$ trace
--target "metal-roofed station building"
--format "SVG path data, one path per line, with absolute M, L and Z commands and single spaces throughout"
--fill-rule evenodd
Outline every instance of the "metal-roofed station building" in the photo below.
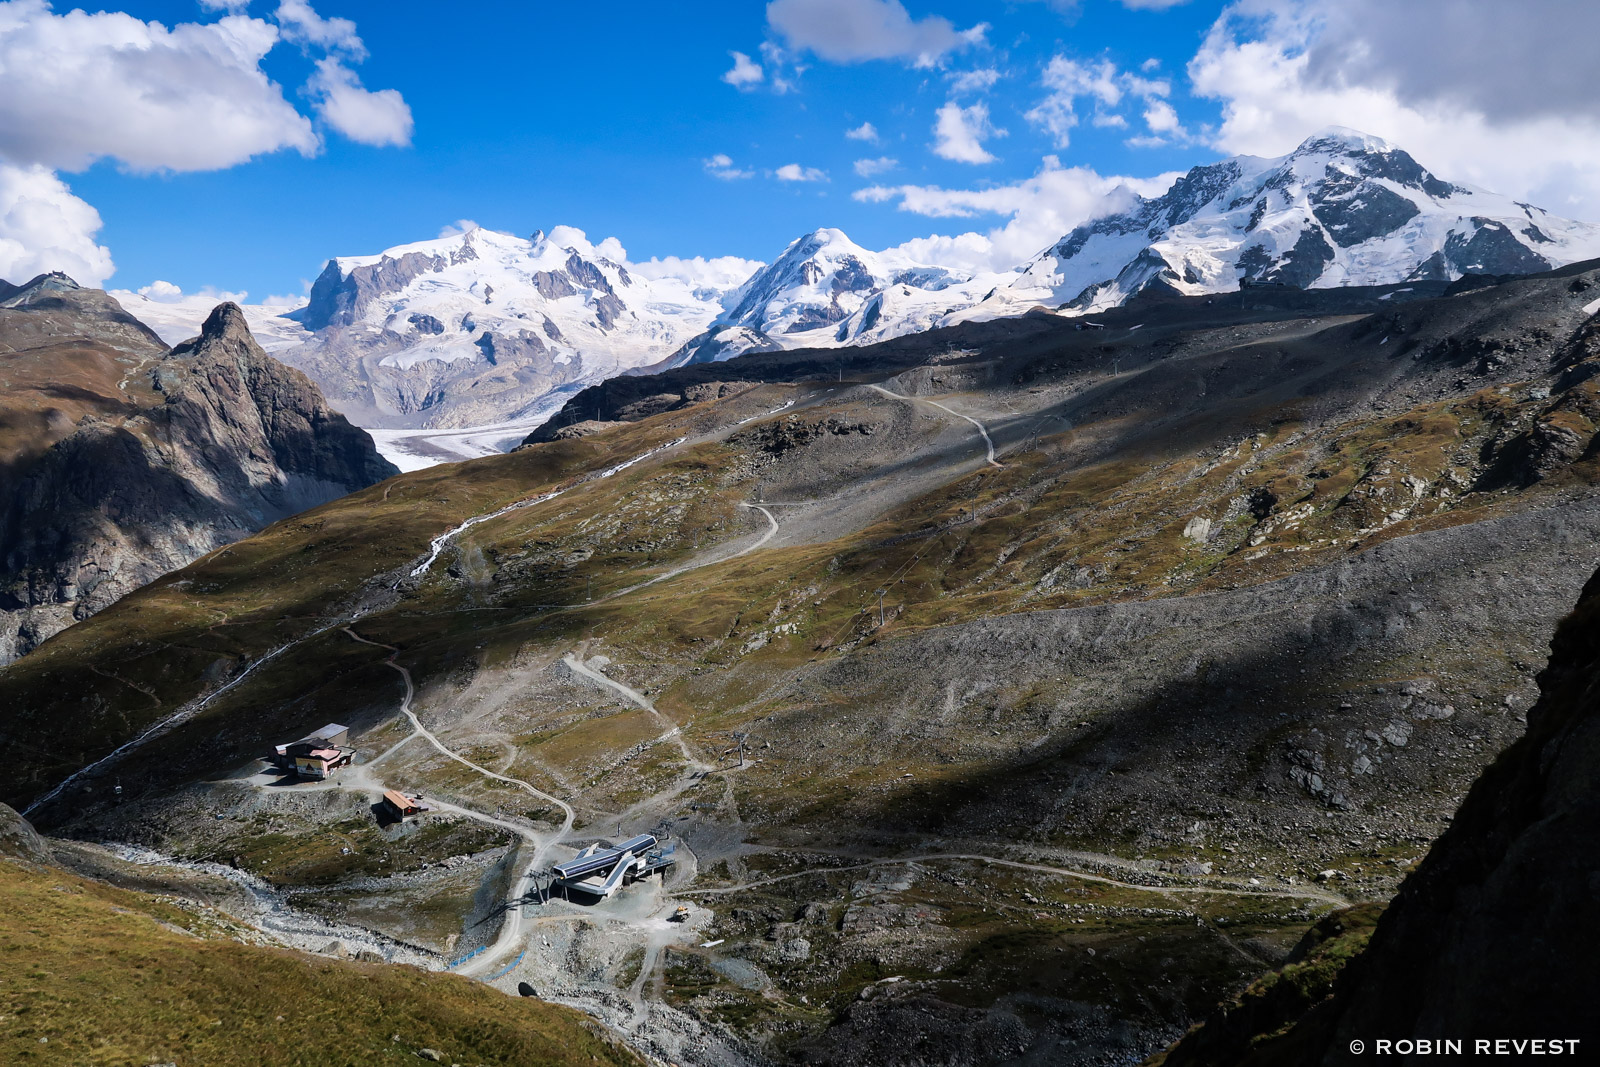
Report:
M 324 779 L 333 771 L 353 761 L 355 749 L 348 747 L 348 727 L 338 724 L 329 724 L 297 741 L 276 746 L 269 761 L 282 770 L 291 771 L 303 778 Z
M 676 844 L 662 845 L 654 834 L 642 834 L 614 846 L 606 847 L 597 842 L 588 846 L 573 859 L 552 867 L 552 887 L 568 891 L 574 890 L 601 899 L 607 898 L 621 886 L 664 870 L 675 862 Z

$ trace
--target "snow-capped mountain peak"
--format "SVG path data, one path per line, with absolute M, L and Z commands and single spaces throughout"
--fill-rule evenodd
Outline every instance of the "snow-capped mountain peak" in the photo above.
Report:
M 1403 150 L 1382 139 L 1331 126 L 1312 135 L 1287 156 L 1271 159 L 1243 156 L 1193 168 L 1160 197 L 1139 200 L 1132 209 L 1104 216 L 1080 226 L 1026 264 L 1006 295 L 1016 303 L 1046 303 L 1087 312 L 1114 305 L 1152 285 L 1187 294 L 1226 291 L 1248 284 L 1278 284 L 1304 288 L 1393 283 L 1421 279 L 1451 280 L 1465 273 L 1528 273 L 1600 255 L 1600 226 L 1560 218 L 1513 199 L 1436 178 Z
M 862 247 L 837 228 L 821 228 L 796 239 L 782 253 L 725 299 L 725 310 L 706 333 L 694 339 L 672 359 L 674 364 L 725 359 L 746 351 L 863 343 L 927 328 L 957 306 L 969 305 L 975 299 L 964 291 L 948 295 L 945 290 L 973 285 L 975 278 L 968 272 L 916 260 L 898 248 L 875 253 Z

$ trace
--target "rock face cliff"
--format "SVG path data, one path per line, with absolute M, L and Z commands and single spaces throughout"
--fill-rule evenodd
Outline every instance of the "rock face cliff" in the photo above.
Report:
M 1593 903 L 1600 886 L 1600 575 L 1599 571 L 1587 582 L 1574 612 L 1557 629 L 1548 666 L 1539 676 L 1541 696 L 1528 715 L 1527 731 L 1486 770 L 1469 791 L 1451 825 L 1400 888 L 1363 951 L 1341 970 L 1329 995 L 1294 1021 L 1260 1016 L 1261 997 L 1250 997 L 1186 1037 L 1159 1061 L 1166 1066 L 1353 1064 L 1352 1042 L 1361 1041 L 1369 1054 L 1379 1051 L 1376 1041 L 1460 1040 L 1467 1055 L 1479 1040 L 1578 1041 L 1558 1051 L 1591 1055 L 1600 1040 L 1594 948 L 1600 941 L 1600 914 Z
M 21 287 L 0 287 L 0 584 L 0 664 L 24 655 L 54 633 L 108 605 L 133 588 L 281 518 L 381 480 L 396 471 L 377 454 L 370 438 L 329 408 L 318 388 L 304 375 L 270 358 L 254 343 L 240 310 L 230 302 L 215 309 L 197 337 L 171 350 L 104 292 L 79 287 L 63 275 L 45 275 Z

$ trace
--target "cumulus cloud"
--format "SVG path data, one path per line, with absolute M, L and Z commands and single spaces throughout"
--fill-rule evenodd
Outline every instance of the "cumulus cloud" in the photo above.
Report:
M 480 228 L 479 224 L 474 220 L 462 218 L 440 228 L 437 236 L 441 239 L 464 235 Z
M 1284 154 L 1316 129 L 1337 123 L 1398 143 L 1439 176 L 1515 195 L 1561 213 L 1600 220 L 1600 99 L 1583 87 L 1590 80 L 1586 44 L 1600 28 L 1600 7 L 1539 0 L 1506 7 L 1466 0 L 1446 20 L 1424 5 L 1385 4 L 1370 0 L 1248 0 L 1225 9 L 1187 69 L 1196 93 L 1222 101 L 1222 122 L 1209 139 L 1219 150 L 1269 156 Z
M 985 22 L 960 31 L 946 18 L 932 15 L 914 20 L 899 0 L 773 0 L 767 6 L 767 23 L 797 51 L 807 50 L 825 60 L 844 64 L 883 59 L 908 59 L 921 68 L 936 65 L 945 55 L 984 43 L 988 26 Z
M 1039 83 L 1048 94 L 1024 115 L 1026 119 L 1050 136 L 1056 148 L 1067 148 L 1070 142 L 1070 131 L 1078 125 L 1077 100 L 1085 97 L 1095 105 L 1092 121 L 1097 127 L 1127 127 L 1127 119 L 1114 110 L 1129 97 L 1146 102 L 1145 117 L 1148 125 L 1153 115 L 1157 123 L 1164 123 L 1170 113 L 1173 124 L 1162 131 L 1175 134 L 1178 129 L 1175 112 L 1165 99 L 1171 92 L 1170 82 L 1120 70 L 1111 61 L 1082 62 L 1063 55 L 1055 55 L 1047 64 Z
M 167 304 L 179 304 L 191 302 L 199 302 L 211 307 L 227 301 L 244 304 L 249 292 L 220 290 L 208 285 L 193 293 L 187 293 L 178 285 L 162 280 L 157 280 L 136 290 L 132 294 L 153 302 Z M 130 295 L 127 290 L 114 290 L 111 295 L 120 297 Z
M 224 11 L 235 14 L 241 13 L 248 8 L 250 0 L 199 0 L 200 5 L 203 9 L 211 11 Z
M 791 182 L 814 182 L 827 180 L 827 175 L 825 171 L 812 167 L 805 167 L 797 163 L 792 163 L 780 167 L 775 171 L 775 175 L 780 181 Z
M 371 91 L 364 88 L 358 76 L 337 57 L 329 56 L 319 61 L 307 87 L 319 115 L 331 126 L 349 139 L 372 146 L 403 146 L 411 143 L 413 120 L 410 109 L 398 91 L 391 89 Z
M 289 147 L 311 155 L 319 144 L 310 122 L 285 100 L 281 89 L 260 69 L 259 62 L 279 39 L 279 29 L 264 21 L 233 14 L 209 24 L 181 24 L 171 28 L 115 12 L 54 14 L 44 0 L 17 0 L 0 6 L 0 154 L 14 161 L 38 162 L 55 169 L 80 170 L 99 158 L 114 157 L 135 170 L 203 170 L 231 166 L 261 153 Z
M 134 171 L 194 171 L 230 167 L 260 154 L 288 148 L 311 156 L 321 145 L 310 119 L 298 111 L 259 64 L 281 39 L 339 55 L 319 62 L 308 89 L 317 113 L 337 131 L 369 144 L 404 144 L 410 139 L 411 114 L 396 91 L 367 92 L 346 65 L 366 54 L 350 20 L 321 18 L 305 0 L 284 0 L 276 10 L 277 24 L 240 14 L 244 5 L 217 1 L 206 6 L 230 12 L 215 22 L 165 25 L 113 11 L 56 13 L 45 0 L 14 0 L 0 4 L 0 155 L 16 163 L 41 163 L 53 169 L 79 170 L 102 158 L 115 158 Z
M 1175 109 L 1165 99 L 1152 99 L 1142 115 L 1150 132 L 1149 137 L 1153 143 L 1165 143 L 1169 140 L 1182 140 L 1187 138 L 1187 132 L 1182 125 Z
M 728 54 L 734 59 L 734 66 L 720 77 L 722 81 L 741 89 L 759 84 L 764 80 L 764 73 L 761 65 L 753 61 L 749 55 L 738 51 L 733 51 Z
M 894 203 L 899 210 L 935 218 L 969 218 L 987 215 L 1003 216 L 1007 221 L 982 233 L 974 231 L 950 236 L 937 235 L 908 241 L 902 248 L 924 261 L 946 263 L 974 271 L 1007 270 L 1022 263 L 1084 221 L 1131 206 L 1135 194 L 1154 197 L 1168 188 L 1178 175 L 1165 174 L 1145 179 L 1104 176 L 1086 167 L 1063 168 L 1054 156 L 1045 158 L 1041 170 L 1032 177 L 1011 184 L 975 189 L 952 189 L 927 185 L 876 186 L 857 191 L 853 198 L 867 203 Z
M 855 161 L 853 168 L 856 174 L 863 177 L 870 177 L 888 172 L 898 166 L 898 160 L 885 156 L 874 159 L 862 159 Z
M 991 124 L 987 105 L 980 102 L 964 109 L 954 101 L 949 101 L 936 112 L 934 153 L 940 157 L 954 161 L 972 164 L 991 163 L 997 158 L 983 147 L 983 141 L 988 138 L 1006 136 L 1006 130 L 996 128 Z
M 732 158 L 725 154 L 720 153 L 702 161 L 703 166 L 707 173 L 720 180 L 733 180 L 746 179 L 754 176 L 754 171 L 749 169 L 742 169 L 735 166 Z
M 19 166 L 0 161 L 0 277 L 19 284 L 45 272 L 63 271 L 85 286 L 100 287 L 115 269 L 109 249 L 96 243 L 95 236 L 103 225 L 97 210 L 79 197 L 48 168 L 36 164 Z
M 649 279 L 676 278 L 694 286 L 723 290 L 734 288 L 750 278 L 755 272 L 765 266 L 763 262 L 734 256 L 681 258 L 676 256 L 667 256 L 628 266 L 636 274 Z
M 846 138 L 876 144 L 879 140 L 879 133 L 871 122 L 863 122 L 860 126 L 845 131 Z

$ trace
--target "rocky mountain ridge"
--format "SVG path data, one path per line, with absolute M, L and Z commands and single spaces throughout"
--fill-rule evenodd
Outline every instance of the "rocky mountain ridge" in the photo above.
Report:
M 195 338 L 171 350 L 104 292 L 81 288 L 64 275 L 47 275 L 8 289 L 0 301 L 0 361 L 6 386 L 0 392 L 0 460 L 8 474 L 0 516 L 0 664 L 22 656 L 60 629 L 89 616 L 148 581 L 276 520 L 388 477 L 395 469 L 377 454 L 369 437 L 329 408 L 313 382 L 268 356 L 255 344 L 237 305 L 219 305 Z
M 1312 289 L 1449 282 L 1468 274 L 1525 275 L 1600 255 L 1600 226 L 1558 217 L 1533 205 L 1438 178 L 1395 144 L 1332 126 L 1280 158 L 1235 157 L 1193 168 L 1158 198 L 1113 195 L 1102 212 L 1013 269 L 978 270 L 930 261 L 903 248 L 866 250 L 837 229 L 822 227 L 794 240 L 766 266 L 740 260 L 676 266 L 624 263 L 622 251 L 565 226 L 524 239 L 482 229 L 327 262 L 303 309 L 251 308 L 252 324 L 277 356 L 309 373 L 335 402 L 407 466 L 509 448 L 578 391 L 612 377 L 732 358 L 744 353 L 861 347 L 938 328 L 1046 311 L 1078 316 L 1099 314 L 1148 290 L 1208 296 L 1260 285 Z M 183 315 L 152 300 L 138 305 L 169 332 L 183 329 Z M 479 427 L 487 433 L 451 435 L 437 431 Z

